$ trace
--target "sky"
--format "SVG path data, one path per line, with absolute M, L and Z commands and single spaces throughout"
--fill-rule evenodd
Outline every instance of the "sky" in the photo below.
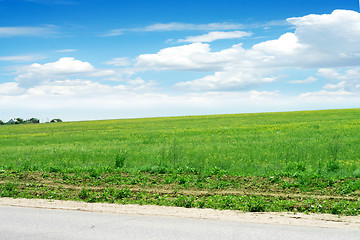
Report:
M 309 110 L 347 108 L 358 108 L 360 104 L 360 25 L 359 0 L 275 0 L 271 1 L 253 0 L 192 1 L 188 0 L 123 0 L 119 1 L 101 0 L 0 0 L 0 120 L 6 121 L 11 118 L 20 117 L 26 119 L 37 116 L 43 122 L 58 117 L 66 121 L 196 115 Z

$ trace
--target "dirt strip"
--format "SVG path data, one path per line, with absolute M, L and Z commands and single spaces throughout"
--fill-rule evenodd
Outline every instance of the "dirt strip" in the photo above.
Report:
M 340 216 L 328 214 L 278 213 L 244 213 L 239 211 L 187 208 L 144 205 L 124 205 L 104 203 L 90 203 L 71 201 L 50 200 L 40 199 L 22 199 L 0 198 L 0 206 L 5 206 L 24 207 L 35 208 L 56 209 L 106 213 L 134 215 L 165 216 L 176 217 L 202 219 L 207 219 L 227 221 L 232 221 L 252 223 L 273 224 L 300 226 L 305 226 L 329 228 L 339 228 L 360 229 L 360 216 Z

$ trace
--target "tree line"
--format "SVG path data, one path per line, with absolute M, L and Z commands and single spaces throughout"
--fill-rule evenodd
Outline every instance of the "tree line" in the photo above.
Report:
M 10 124 L 8 125 L 15 124 L 33 124 L 40 123 L 40 120 L 37 118 L 32 118 L 24 120 L 25 119 L 19 118 L 13 118 L 6 122 L 2 122 L 4 121 L 0 120 L 0 125 L 5 125 Z M 53 119 L 49 122 L 62 122 L 62 120 L 58 118 L 54 119 Z

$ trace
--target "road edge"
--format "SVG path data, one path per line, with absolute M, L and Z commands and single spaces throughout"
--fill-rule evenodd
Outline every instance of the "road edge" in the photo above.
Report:
M 72 211 L 81 211 L 101 213 L 121 214 L 130 215 L 164 216 L 171 217 L 228 221 L 242 222 L 247 223 L 272 224 L 282 225 L 301 226 L 328 228 L 337 228 L 360 229 L 360 216 L 342 216 L 327 214 L 312 214 L 280 212 L 248 213 L 232 210 L 220 210 L 206 209 L 188 208 L 148 205 L 135 205 L 133 204 L 125 205 L 106 203 L 91 203 L 72 201 L 54 200 L 44 199 L 0 198 L 0 206 L 24 207 L 29 208 L 58 209 Z

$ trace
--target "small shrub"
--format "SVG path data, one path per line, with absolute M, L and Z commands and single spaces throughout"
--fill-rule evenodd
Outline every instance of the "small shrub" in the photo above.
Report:
M 91 196 L 91 194 L 89 190 L 85 188 L 83 188 L 78 195 L 79 197 L 80 198 L 84 200 L 85 200 Z
M 266 206 L 263 199 L 256 197 L 250 197 L 248 203 L 247 202 L 248 211 L 251 212 L 264 212 L 266 210 Z
M 0 197 L 13 197 L 17 195 L 18 195 L 18 193 L 16 189 L 16 185 L 13 183 L 6 183 L 3 188 L 0 192 Z
M 357 168 L 353 173 L 353 177 L 358 178 L 360 178 L 360 168 Z
M 126 159 L 124 154 L 118 154 L 115 159 L 115 168 L 123 168 L 125 164 L 125 159 Z
M 89 174 L 91 178 L 101 179 L 99 178 L 101 178 L 101 174 L 100 170 L 96 169 L 90 169 Z
M 326 165 L 326 168 L 328 172 L 335 172 L 339 170 L 340 169 L 340 165 L 339 162 L 333 159 L 332 159 L 328 161 Z
M 186 185 L 184 184 L 188 183 L 189 179 L 185 176 L 181 176 L 178 180 L 178 183 L 181 185 Z
M 178 199 L 177 197 L 174 202 L 175 206 L 179 207 L 183 207 L 188 208 L 194 207 L 195 203 L 195 197 L 193 196 L 186 196 L 180 195 L 179 197 L 178 195 Z
M 57 173 L 61 172 L 61 171 L 60 167 L 56 166 L 52 166 L 49 168 L 49 172 L 52 173 Z
M 114 197 L 117 199 L 121 199 L 131 197 L 132 193 L 131 190 L 127 189 L 117 189 L 115 190 L 114 191 Z
M 153 165 L 155 166 L 152 166 L 146 171 L 154 174 L 164 174 L 170 172 L 167 167 L 159 165 Z

